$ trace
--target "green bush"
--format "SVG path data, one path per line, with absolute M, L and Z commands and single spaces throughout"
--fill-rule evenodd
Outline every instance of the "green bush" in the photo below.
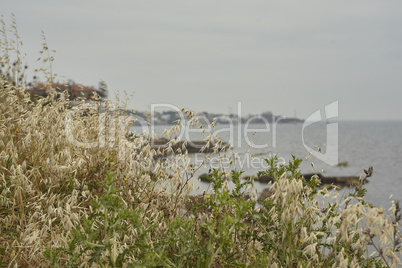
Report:
M 296 158 L 287 165 L 279 165 L 276 158 L 266 160 L 270 163 L 270 168 L 265 172 L 273 177 L 272 196 L 258 202 L 246 191 L 253 183 L 249 181 L 241 182 L 241 172 L 232 171 L 230 175 L 221 170 L 214 170 L 210 178 L 213 188 L 213 195 L 205 194 L 193 203 L 191 209 L 174 218 L 165 218 L 163 210 L 151 218 L 141 218 L 142 213 L 135 203 L 129 204 L 123 202 L 120 192 L 114 185 L 117 181 L 109 173 L 106 178 L 106 182 L 100 182 L 105 191 L 98 201 L 93 200 L 92 205 L 94 211 L 84 218 L 73 232 L 68 247 L 45 251 L 54 266 L 58 265 L 76 267 L 83 261 L 85 254 L 89 259 L 84 260 L 90 265 L 94 262 L 104 267 L 122 267 L 125 263 L 129 267 L 186 267 L 190 266 L 203 267 L 244 267 L 248 266 L 261 267 L 352 267 L 385 267 L 398 265 L 398 258 L 400 230 L 396 228 L 400 219 L 398 203 L 394 207 L 393 221 L 383 218 L 374 218 L 369 215 L 385 215 L 382 210 L 362 202 L 359 191 L 343 200 L 328 201 L 318 206 L 318 195 L 337 198 L 336 192 L 330 193 L 325 189 L 317 190 L 318 178 L 307 182 L 301 177 L 292 177 L 291 174 L 300 175 L 298 168 L 302 160 Z M 124 244 L 124 237 L 130 227 L 136 230 L 133 244 Z M 373 244 L 373 238 L 380 231 L 381 248 Z M 369 245 L 373 245 L 379 255 L 368 257 Z M 229 176 L 233 181 L 236 187 L 231 192 L 227 186 Z M 68 263 L 60 263 L 60 259 L 69 259 Z M 349 204 L 352 199 L 357 202 Z M 360 220 L 366 218 L 366 223 Z

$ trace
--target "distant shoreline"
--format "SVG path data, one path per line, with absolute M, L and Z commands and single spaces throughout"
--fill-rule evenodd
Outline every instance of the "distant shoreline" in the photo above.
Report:
M 246 117 L 242 117 L 238 115 L 234 114 L 227 115 L 223 114 L 216 114 L 205 112 L 192 114 L 192 120 L 196 120 L 202 125 L 210 125 L 208 124 L 220 125 L 259 124 L 275 124 L 298 123 L 304 123 L 305 120 L 293 117 L 287 117 L 279 115 L 275 115 L 270 112 L 265 112 L 259 115 L 249 115 Z M 179 110 L 158 112 L 160 111 L 147 112 L 124 110 L 119 111 L 126 115 L 132 116 L 139 121 L 140 124 L 147 123 L 155 125 L 169 125 L 167 126 L 175 125 L 179 122 L 186 123 L 191 120 L 185 113 Z

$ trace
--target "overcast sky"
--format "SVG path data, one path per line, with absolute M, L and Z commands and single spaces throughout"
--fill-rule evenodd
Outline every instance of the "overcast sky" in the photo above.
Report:
M 265 111 L 271 111 L 276 114 L 306 118 L 315 111 L 335 101 L 339 101 L 339 120 L 360 119 L 402 119 L 402 1 L 310 1 L 227 0 L 111 1 L 90 0 L 70 1 L 41 0 L 35 1 L 1 0 L 0 11 L 9 26 L 12 12 L 16 15 L 19 33 L 24 43 L 23 50 L 28 55 L 26 60 L 33 70 L 41 48 L 41 29 L 45 32 L 50 49 L 56 49 L 53 71 L 79 83 L 96 86 L 101 79 L 107 83 L 111 95 L 118 91 L 133 94 L 128 108 L 144 110 L 152 103 L 166 103 L 199 111 L 237 113 L 237 102 L 242 101 L 242 114 L 258 114 Z

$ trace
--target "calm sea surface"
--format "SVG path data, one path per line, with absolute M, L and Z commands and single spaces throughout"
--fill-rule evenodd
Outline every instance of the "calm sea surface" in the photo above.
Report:
M 285 161 L 291 160 L 291 154 L 304 159 L 301 169 L 303 173 L 321 172 L 325 175 L 331 176 L 335 175 L 342 176 L 359 176 L 364 169 L 373 166 L 374 173 L 366 187 L 368 191 L 366 200 L 389 209 L 390 203 L 389 197 L 392 193 L 394 199 L 402 201 L 402 121 L 343 121 L 338 123 L 338 131 L 327 130 L 327 123 L 315 123 L 305 128 L 303 134 L 303 124 L 258 125 L 241 126 L 235 125 L 218 125 L 213 131 L 225 141 L 229 142 L 237 154 L 236 169 L 243 170 L 245 175 L 255 175 L 258 171 L 266 169 L 266 165 L 263 159 L 276 154 Z M 322 147 L 322 152 L 326 154 L 326 145 L 331 140 L 338 140 L 338 162 L 348 162 L 348 167 L 334 167 L 313 156 L 307 159 L 305 158 L 311 150 L 318 149 L 314 147 Z M 200 140 L 206 136 L 193 130 L 189 132 L 181 133 L 182 140 Z M 207 166 L 203 169 L 197 171 L 197 175 L 207 172 L 210 167 L 219 167 L 217 159 L 213 157 Z M 193 192 L 197 193 L 209 189 L 209 184 L 199 182 L 200 189 Z M 170 126 L 155 126 L 155 135 L 160 136 L 164 129 Z M 203 160 L 204 154 L 191 155 L 193 161 L 198 162 Z M 255 187 L 259 193 L 267 184 L 260 184 L 256 182 Z M 130 130 L 138 133 L 141 129 L 134 127 Z M 341 189 L 341 193 L 348 193 L 348 189 Z M 250 147 L 250 140 L 254 145 Z

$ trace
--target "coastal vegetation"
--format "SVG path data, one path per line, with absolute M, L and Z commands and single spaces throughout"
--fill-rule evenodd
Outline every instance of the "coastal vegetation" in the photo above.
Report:
M 20 41 L 15 27 L 11 40 L 7 40 L 5 25 L 1 42 L 0 113 L 0 267 L 256 267 L 396 267 L 401 264 L 401 218 L 399 202 L 393 202 L 389 211 L 366 202 L 364 185 L 373 172 L 373 168 L 364 169 L 354 190 L 349 196 L 342 196 L 335 190 L 321 189 L 319 176 L 311 176 L 308 181 L 301 176 L 299 168 L 302 160 L 295 157 L 287 163 L 279 163 L 275 157 L 266 160 L 270 167 L 259 174 L 271 177 L 270 194 L 264 199 L 258 199 L 253 189 L 253 180 L 241 180 L 242 172 L 223 168 L 211 170 L 209 178 L 213 192 L 194 197 L 189 194 L 198 181 L 193 177 L 200 166 L 191 165 L 186 146 L 172 148 L 178 141 L 174 138 L 181 127 L 180 122 L 164 132 L 165 147 L 156 149 L 151 145 L 155 135 L 147 132 L 126 140 L 129 125 L 111 128 L 120 108 L 105 100 L 105 112 L 100 111 L 100 98 L 82 99 L 83 109 L 72 112 L 67 91 L 59 91 L 53 87 L 54 74 L 51 70 L 44 68 L 46 96 L 34 98 L 26 91 L 18 45 Z M 213 138 L 217 147 L 209 153 L 230 158 L 234 155 L 230 150 L 220 148 L 219 137 L 206 136 L 206 145 Z M 186 117 L 196 125 L 193 112 L 185 110 Z M 165 158 L 157 157 L 162 151 L 169 155 L 168 166 Z M 47 44 L 43 44 L 42 55 L 49 55 Z M 43 60 L 45 64 L 52 62 L 53 58 L 45 56 Z M 234 182 L 235 188 L 229 191 L 228 180 Z

